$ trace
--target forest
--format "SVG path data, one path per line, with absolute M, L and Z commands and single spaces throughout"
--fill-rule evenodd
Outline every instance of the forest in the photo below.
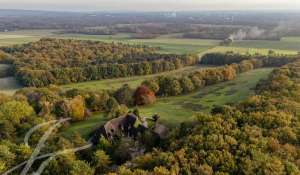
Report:
M 85 120 L 90 117 L 93 112 L 104 112 L 107 118 L 114 118 L 126 114 L 131 110 L 127 107 L 153 104 L 161 96 L 171 96 L 189 93 L 198 88 L 233 79 L 240 73 L 264 66 L 283 66 L 274 70 L 267 79 L 260 82 L 255 89 L 256 94 L 241 102 L 234 104 L 214 107 L 209 114 L 197 113 L 195 121 L 183 123 L 171 129 L 166 139 L 159 140 L 147 131 L 137 138 L 119 137 L 112 142 L 103 137 L 92 148 L 76 153 L 64 154 L 51 161 L 43 174 L 61 174 L 84 175 L 103 174 L 112 175 L 117 174 L 132 175 L 143 174 L 147 175 L 158 174 L 166 175 L 177 174 L 199 174 L 203 175 L 220 174 L 299 174 L 300 161 L 297 126 L 299 122 L 298 115 L 299 68 L 300 64 L 297 57 L 263 56 L 252 57 L 229 53 L 225 54 L 217 54 L 213 53 L 203 57 L 202 62 L 209 64 L 223 65 L 220 67 L 193 72 L 185 76 L 175 78 L 166 76 L 144 81 L 138 88 L 132 89 L 128 84 L 115 91 L 98 91 L 73 89 L 65 91 L 54 85 L 42 88 L 31 87 L 22 89 L 12 96 L 1 95 L 0 100 L 1 135 L 0 150 L 0 172 L 4 172 L 29 156 L 33 150 L 20 142 L 18 138 L 23 138 L 25 131 L 37 124 L 57 118 L 64 117 L 71 117 L 71 121 L 53 135 L 48 142 L 51 146 L 46 151 L 76 147 L 88 144 L 79 134 L 65 135 L 62 131 L 73 123 Z M 44 130 L 39 130 L 31 140 L 31 144 L 36 144 Z M 134 111 L 138 116 L 138 108 Z
M 93 80 L 97 80 L 122 77 L 127 77 L 141 75 L 146 75 L 169 71 L 181 68 L 181 67 L 194 65 L 198 63 L 198 55 L 192 55 L 161 54 L 156 52 L 155 48 L 149 47 L 142 45 L 133 45 L 117 43 L 110 43 L 86 41 L 55 39 L 46 38 L 35 42 L 13 47 L 3 47 L 1 52 L 5 52 L 1 62 L 12 62 L 15 75 L 20 82 L 25 86 L 43 87 L 52 84 L 63 84 Z

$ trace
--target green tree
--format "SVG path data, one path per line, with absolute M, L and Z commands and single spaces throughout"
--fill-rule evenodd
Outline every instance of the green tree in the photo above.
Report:
M 73 162 L 71 167 L 70 172 L 69 174 L 72 175 L 94 175 L 94 170 L 90 167 L 88 163 L 87 163 L 83 161 L 77 160 Z
M 96 170 L 95 169 L 96 174 L 99 174 L 107 172 L 108 169 L 109 171 L 109 167 L 111 163 L 112 163 L 110 158 L 109 155 L 108 155 L 102 150 L 97 150 L 94 154 L 93 160 L 93 164 Z
M 69 111 L 69 115 L 72 119 L 74 121 L 79 121 L 84 120 L 86 116 L 85 113 L 85 102 L 82 96 L 77 96 L 73 98 L 74 99 L 69 100 L 68 105 Z
M 182 88 L 179 81 L 176 79 L 172 77 L 161 77 L 159 80 L 159 84 L 160 88 L 159 93 L 161 95 L 169 96 L 173 96 L 181 94 L 182 90 Z
M 14 124 L 20 124 L 22 120 L 29 116 L 34 115 L 34 111 L 32 107 L 26 102 L 22 101 L 17 101 L 13 100 L 15 101 L 10 101 L 5 103 L 0 106 L 0 119 L 5 119 L 10 121 Z
M 123 104 L 128 106 L 133 105 L 134 101 L 133 97 L 134 91 L 134 90 L 130 88 L 128 84 L 126 84 L 124 85 L 114 93 L 114 97 L 115 97 L 119 104 Z
M 180 80 L 181 86 L 183 90 L 183 93 L 188 93 L 194 90 L 195 88 L 195 87 L 191 79 L 185 76 L 186 77 L 181 78 Z

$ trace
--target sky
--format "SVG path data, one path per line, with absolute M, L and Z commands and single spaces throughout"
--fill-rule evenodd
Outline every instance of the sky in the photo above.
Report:
M 0 9 L 20 9 L 43 10 L 57 10 L 80 11 L 188 11 L 211 10 L 300 10 L 300 0 L 0 0 Z

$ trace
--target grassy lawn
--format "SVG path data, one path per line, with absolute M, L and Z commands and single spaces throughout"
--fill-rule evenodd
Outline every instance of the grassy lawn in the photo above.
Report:
M 154 114 L 159 114 L 163 122 L 170 125 L 175 125 L 181 122 L 188 121 L 193 119 L 193 114 L 197 112 L 209 112 L 214 105 L 221 105 L 229 103 L 236 103 L 247 98 L 249 96 L 254 94 L 253 88 L 255 87 L 259 80 L 267 77 L 272 70 L 271 68 L 261 68 L 263 69 L 258 69 L 239 75 L 238 78 L 232 81 L 222 83 L 215 85 L 209 86 L 190 94 L 176 97 L 159 98 L 157 102 L 153 105 L 140 108 L 141 114 L 145 116 L 151 116 Z M 66 131 L 67 134 L 71 134 L 73 132 L 78 132 L 84 136 L 85 136 L 98 126 L 104 123 L 106 119 L 103 114 L 97 114 L 85 121 L 76 123 L 71 125 Z
M 72 134 L 73 133 L 77 132 L 81 134 L 82 136 L 87 137 L 89 133 L 93 131 L 96 128 L 100 126 L 106 122 L 104 121 L 108 121 L 107 120 L 104 115 L 105 114 L 99 113 L 98 114 L 94 114 L 92 117 L 85 121 L 79 122 L 70 125 L 72 126 L 68 127 L 67 127 L 65 131 L 64 131 L 67 136 Z
M 185 74 L 202 68 L 206 68 L 208 67 L 200 66 L 188 66 L 190 67 L 185 67 L 180 69 L 168 72 L 165 72 L 157 74 L 142 76 L 138 76 L 122 78 L 93 81 L 69 84 L 61 86 L 62 88 L 67 90 L 76 88 L 77 89 L 87 89 L 96 90 L 105 89 L 107 90 L 116 89 L 120 87 L 125 84 L 129 84 L 133 88 L 138 87 L 144 80 L 153 78 L 157 76 L 166 75 L 180 75 Z

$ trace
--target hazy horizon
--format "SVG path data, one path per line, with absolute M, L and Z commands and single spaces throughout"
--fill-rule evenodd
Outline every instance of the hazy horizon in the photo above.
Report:
M 250 2 L 246 2 L 243 0 L 200 0 L 166 0 L 162 1 L 158 0 L 154 0 L 150 1 L 146 0 L 83 0 L 66 0 L 62 1 L 56 0 L 26 0 L 26 3 L 22 0 L 0 0 L 0 8 L 3 9 L 36 10 L 75 11 L 188 11 L 211 10 L 300 10 L 300 0 L 253 0 Z

